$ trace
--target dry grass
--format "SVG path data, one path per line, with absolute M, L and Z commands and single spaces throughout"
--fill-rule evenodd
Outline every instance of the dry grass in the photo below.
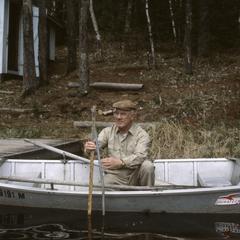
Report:
M 186 124 L 185 126 L 172 122 L 164 121 L 148 129 L 150 135 L 152 140 L 151 152 L 151 156 L 155 159 L 160 158 L 187 158 L 210 157 L 240 157 L 240 130 L 237 128 L 230 128 L 230 129 L 223 125 L 214 127 L 210 130 L 202 128 L 200 129 L 186 128 Z
M 192 158 L 215 157 L 233 157 L 240 158 L 240 129 L 236 127 L 229 128 L 223 124 L 211 128 L 209 127 L 194 128 L 183 124 L 177 123 L 170 121 L 164 120 L 156 124 L 152 125 L 147 130 L 150 135 L 152 142 L 150 152 L 152 159 L 175 158 Z M 49 136 L 49 133 L 53 137 L 68 137 L 71 131 L 73 137 L 80 137 L 81 139 L 85 139 L 89 132 L 88 130 L 84 131 L 81 131 L 81 136 L 76 134 L 76 129 L 66 128 L 65 131 L 60 131 L 59 128 L 50 127 L 46 130 L 44 127 L 40 128 L 21 127 L 23 128 L 5 128 L 0 130 L 0 138 L 7 138 L 11 137 L 24 138 L 37 138 Z
M 41 129 L 31 128 L 4 128 L 0 130 L 0 138 L 37 138 L 41 137 L 42 133 Z

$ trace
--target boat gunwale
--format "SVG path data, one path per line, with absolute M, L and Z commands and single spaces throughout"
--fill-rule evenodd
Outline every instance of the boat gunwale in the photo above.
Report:
M 168 159 L 157 159 L 153 160 L 153 163 L 172 162 L 215 162 L 234 161 L 234 160 L 226 158 L 180 158 L 174 159 L 170 158 Z M 77 162 L 88 165 L 89 164 L 80 160 L 72 159 L 33 159 L 5 159 L 5 162 L 56 162 L 63 162 L 67 161 L 68 163 Z M 95 161 L 97 161 L 96 159 Z
M 234 160 L 226 158 L 180 158 L 174 159 L 171 158 L 167 159 L 156 159 L 153 161 L 154 163 L 171 162 L 171 163 L 176 162 L 221 162 L 230 161 L 234 161 Z
M 204 187 L 206 188 L 201 187 L 197 188 L 181 189 L 170 189 L 158 190 L 160 189 L 152 190 L 121 190 L 123 191 L 115 190 L 105 190 L 105 195 L 112 196 L 145 196 L 152 195 L 150 196 L 165 195 L 177 195 L 181 194 L 185 195 L 194 194 L 203 194 L 219 192 L 219 193 L 224 192 L 234 191 L 235 192 L 239 190 L 240 192 L 240 184 L 235 186 L 213 187 Z M 25 191 L 35 193 L 58 194 L 71 195 L 88 195 L 88 187 L 83 187 L 87 189 L 85 190 L 69 190 L 47 189 L 35 187 L 25 186 L 0 182 L 0 187 L 10 188 L 15 190 L 18 191 Z M 93 190 L 93 195 L 102 195 L 100 188 L 97 192 L 97 190 Z

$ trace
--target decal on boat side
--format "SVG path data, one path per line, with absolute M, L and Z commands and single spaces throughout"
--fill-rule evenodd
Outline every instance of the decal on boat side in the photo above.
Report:
M 215 203 L 215 205 L 220 205 L 218 206 L 225 205 L 239 205 L 240 203 L 240 193 L 235 193 L 227 195 L 223 196 L 220 196 Z
M 6 198 L 12 198 L 25 199 L 25 193 L 23 192 L 16 192 L 6 189 L 1 189 L 0 187 L 0 199 L 1 197 Z

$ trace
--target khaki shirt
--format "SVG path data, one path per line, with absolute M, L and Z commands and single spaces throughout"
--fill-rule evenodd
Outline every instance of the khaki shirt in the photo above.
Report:
M 99 145 L 102 148 L 107 148 L 107 156 L 115 157 L 121 159 L 125 164 L 127 169 L 131 169 L 131 171 L 137 168 L 141 165 L 143 161 L 148 159 L 149 155 L 149 150 L 150 140 L 149 136 L 146 131 L 139 126 L 134 123 L 126 134 L 121 134 L 115 124 L 114 126 L 105 128 L 101 131 L 98 137 Z

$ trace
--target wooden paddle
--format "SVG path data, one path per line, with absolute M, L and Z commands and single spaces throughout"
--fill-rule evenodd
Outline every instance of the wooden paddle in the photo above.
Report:
M 91 151 L 90 155 L 90 159 L 89 174 L 89 184 L 88 199 L 88 216 L 91 216 L 92 212 L 92 200 L 93 184 L 93 175 L 94 167 L 93 163 L 94 161 L 94 151 Z
M 62 150 L 46 144 L 34 141 L 27 139 L 25 139 L 23 140 L 34 145 L 48 150 L 59 154 L 63 156 L 66 156 L 70 158 L 75 160 L 79 160 L 85 163 L 90 164 L 90 160 L 86 158 L 79 156 L 69 152 L 65 151 Z M 98 166 L 97 162 L 96 164 L 95 162 L 94 165 Z
M 93 184 L 93 180 L 94 162 L 94 155 L 95 151 L 93 149 L 90 153 L 90 158 L 89 175 L 89 183 L 88 200 L 88 216 L 91 216 L 92 212 L 92 198 Z M 94 141 L 95 122 L 96 114 L 96 106 L 94 106 L 91 108 L 92 118 L 92 141 Z
M 101 161 L 100 150 L 100 146 L 99 144 L 97 131 L 96 126 L 96 122 L 94 121 L 92 125 L 92 140 L 95 141 L 96 147 L 96 153 L 99 166 L 100 182 L 101 180 L 102 190 L 102 215 L 105 216 L 105 190 L 104 175 L 104 171 L 103 166 Z

